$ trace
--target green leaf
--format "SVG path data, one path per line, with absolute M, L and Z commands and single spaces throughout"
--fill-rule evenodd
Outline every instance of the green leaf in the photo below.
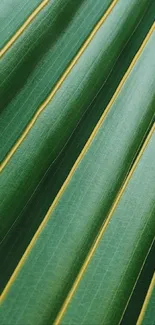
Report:
M 112 325 L 119 324 L 122 314 L 137 278 L 141 269 L 142 264 L 154 238 L 155 228 L 154 211 L 155 213 L 155 199 L 154 195 L 155 191 L 155 183 L 153 180 L 155 176 L 155 125 L 154 123 L 149 141 L 145 146 L 145 150 L 137 164 L 136 169 L 133 169 L 133 174 L 129 177 L 126 189 L 122 191 L 117 202 L 113 207 L 105 224 L 102 228 L 84 264 L 80 274 L 75 283 L 55 323 L 56 324 L 101 324 Z
M 154 272 L 154 260 L 155 244 L 155 240 L 154 240 L 146 256 L 140 273 L 138 277 L 134 287 L 128 303 L 124 312 L 120 325 L 125 325 L 136 324 L 143 305 L 149 286 Z
M 48 4 L 31 23 L 22 35 L 13 45 L 7 53 L 2 57 L 1 64 L 1 102 L 2 110 L 0 123 L 1 127 L 1 136 L 3 148 L 1 150 L 0 157 L 2 161 L 24 130 L 27 125 L 38 110 L 40 105 L 44 102 L 70 62 L 75 56 L 89 35 L 112 1 L 108 0 L 104 1 L 98 0 L 95 2 L 92 0 L 87 1 L 57 0 L 55 1 L 51 0 Z
M 1 33 L 0 44 L 0 48 L 3 48 L 6 44 L 6 43 L 10 41 L 10 38 L 14 36 L 18 29 L 22 27 L 22 26 L 25 22 L 36 9 L 38 6 L 39 8 L 42 1 L 43 0 L 34 0 L 29 2 L 25 0 L 13 0 L 15 1 L 9 0 L 1 0 L 0 7 L 0 29 Z
M 120 0 L 96 33 L 94 37 L 56 93 L 52 100 L 41 113 L 38 117 L 35 123 L 9 160 L 2 165 L 3 169 L 1 175 L 1 186 L 0 199 L 1 225 L 0 238 L 3 239 L 15 221 L 21 211 L 33 193 L 44 174 L 62 150 L 75 128 L 77 124 L 107 78 L 115 62 L 128 39 L 142 13 L 148 2 L 144 0 L 137 7 L 137 0 L 130 1 L 130 3 Z M 128 28 L 124 28 L 127 24 Z M 4 146 L 5 148 L 6 138 L 5 140 Z
M 137 56 L 130 68 L 125 78 L 126 82 L 122 86 L 120 93 L 115 95 L 107 110 L 106 115 L 102 117 L 94 132 L 73 169 L 50 209 L 18 266 L 3 294 L 2 315 L 8 322 L 18 324 L 25 322 L 38 325 L 52 322 L 60 308 L 79 271 L 99 229 L 107 216 L 112 203 L 122 182 L 128 171 L 146 131 L 146 122 L 154 113 L 154 83 L 155 73 L 153 75 L 154 59 L 155 35 L 153 32 L 145 47 L 143 46 L 139 52 L 140 57 Z M 151 182 L 150 189 L 148 185 L 155 175 L 155 153 L 154 139 L 153 135 L 146 153 L 147 162 L 139 173 L 139 166 L 144 166 L 140 162 L 137 169 L 136 178 L 131 178 L 131 182 L 134 186 L 131 191 L 134 195 L 128 197 L 127 206 L 123 203 L 127 221 L 137 199 L 137 211 L 147 211 L 152 208 L 154 197 L 154 182 Z M 145 214 L 142 219 L 138 218 L 133 234 L 127 243 L 130 247 L 130 253 L 149 214 Z M 143 242 L 142 256 L 137 267 L 139 271 L 139 265 L 146 253 L 151 241 L 153 229 L 153 219 L 151 214 L 148 228 L 149 234 Z M 121 233 L 117 227 L 118 234 L 117 239 L 121 239 L 123 223 L 120 222 Z M 109 254 L 104 257 L 110 259 L 112 252 L 108 246 Z M 145 186 L 141 187 L 142 175 L 144 176 L 144 182 Z M 143 201 L 147 192 L 148 196 L 146 202 Z M 133 218 L 131 224 L 134 230 Z M 136 197 L 137 190 L 141 190 Z M 130 210 L 129 201 L 132 202 Z M 129 292 L 132 288 L 130 283 Z M 123 217 L 121 212 L 119 218 Z M 130 230 L 128 235 L 132 235 Z M 123 251 L 124 243 L 121 248 Z
M 134 304 L 133 293 L 136 288 L 148 255 L 153 246 L 155 230 L 155 103 L 155 27 L 154 16 L 155 4 L 154 0 L 78 0 L 36 0 L 28 2 L 15 0 L 12 7 L 10 0 L 2 0 L 0 4 L 2 33 L 1 65 L 0 158 L 0 243 L 0 289 L 4 289 L 1 295 L 0 325 L 45 325 L 50 324 L 117 325 L 122 323 L 130 302 Z M 154 291 L 151 285 L 138 321 L 151 322 Z M 135 303 L 137 315 L 141 312 Z
M 41 183 L 38 187 L 29 203 L 21 214 L 11 230 L 6 237 L 1 246 L 0 251 L 1 277 L 1 288 L 3 289 L 34 234 L 45 215 L 48 209 L 51 204 L 77 158 L 106 106 L 110 100 L 123 76 L 145 37 L 150 27 L 154 21 L 154 17 L 155 3 L 152 2 L 152 6 L 149 6 L 148 10 L 133 34 L 118 60 L 106 83 L 105 83 L 96 99 L 89 108 L 88 112 L 83 117 L 67 145 L 45 176 Z M 125 174 L 122 174 L 122 181 Z
M 147 293 L 142 309 L 137 322 L 137 325 L 150 325 L 154 323 L 155 319 L 155 308 L 154 310 L 155 304 L 155 272 L 152 279 L 152 280 Z

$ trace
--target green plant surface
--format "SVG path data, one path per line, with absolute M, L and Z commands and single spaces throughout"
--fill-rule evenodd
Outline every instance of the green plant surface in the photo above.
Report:
M 1 133 L 1 149 L 0 156 L 2 161 L 17 140 L 40 107 L 50 94 L 53 88 L 60 78 L 72 59 L 73 59 L 94 27 L 105 13 L 112 0 L 108 0 L 104 1 L 98 0 L 94 2 L 93 0 L 85 1 L 59 0 L 55 1 L 51 0 L 48 4 L 31 23 L 22 36 L 17 40 L 6 54 L 1 58 L 1 104 L 2 110 L 0 119 Z
M 155 325 L 155 276 L 153 267 L 155 236 L 155 24 L 154 16 L 155 10 L 155 0 L 21 0 L 1 0 L 0 7 L 0 178 L 0 325 Z
M 87 257 L 79 274 L 54 324 L 73 324 L 97 324 L 112 325 L 119 324 L 123 312 L 138 276 L 148 251 L 154 239 L 155 227 L 155 221 L 154 217 L 155 213 L 155 182 L 153 181 L 155 177 L 155 123 L 148 138 L 147 143 L 142 150 L 141 158 L 137 160 L 136 168 L 133 169 L 127 180 L 124 190 L 122 190 L 116 203 L 112 208 L 110 213 Z
M 126 174 L 130 166 L 129 158 L 138 147 L 137 140 L 143 138 L 147 118 L 153 114 L 155 96 L 153 91 L 154 80 L 153 67 L 155 70 L 154 57 L 155 35 L 152 28 L 152 33 L 146 44 L 142 47 L 137 55 L 117 92 L 104 115 L 99 122 L 65 183 L 47 214 L 9 282 L 2 295 L 2 321 L 4 316 L 8 322 L 18 324 L 24 323 L 43 324 L 54 319 L 74 280 L 100 227 L 107 215 L 117 190 L 121 184 L 121 176 Z M 148 180 L 154 175 L 153 162 L 152 158 L 149 169 L 150 173 Z M 153 195 L 153 187 L 152 191 L 148 199 Z M 155 151 L 151 151 L 153 158 Z M 149 190 L 144 186 L 143 190 Z
M 152 279 L 152 280 L 147 293 L 142 309 L 137 322 L 137 325 L 154 325 L 155 323 L 155 272 Z
M 34 124 L 7 163 L 2 166 L 0 201 L 1 221 L 2 225 L 0 238 L 3 239 L 8 231 L 15 221 L 18 215 L 33 193 L 40 180 L 43 176 L 51 164 L 56 158 L 68 140 L 80 119 L 89 105 L 108 76 L 111 69 L 130 33 L 137 18 L 137 7 L 139 12 L 141 6 L 137 6 L 137 0 L 132 0 L 131 3 L 120 0 L 97 32 L 56 93 L 52 100 L 41 113 Z M 123 28 L 127 24 L 129 28 Z
M 118 60 L 116 65 L 111 74 L 107 82 L 101 90 L 99 95 L 92 104 L 89 110 L 80 123 L 75 133 L 70 140 L 65 151 L 62 152 L 58 160 L 56 160 L 50 171 L 46 175 L 33 197 L 26 208 L 18 218 L 16 222 L 1 246 L 0 251 L 1 277 L 1 290 L 3 289 L 17 264 L 28 245 L 35 232 L 45 215 L 48 209 L 51 204 L 73 165 L 77 157 L 80 153 L 84 145 L 94 128 L 98 120 L 111 98 L 119 83 L 140 45 L 144 39 L 150 27 L 154 20 L 153 7 L 155 10 L 155 4 L 152 3 L 141 22 L 128 43 Z M 129 157 L 127 166 L 120 173 L 120 181 L 113 194 L 112 201 L 117 191 L 127 172 L 129 164 L 132 160 L 136 151 L 136 150 L 131 154 L 127 153 Z M 151 114 L 146 121 L 145 119 L 145 125 L 142 131 L 141 136 L 151 121 Z M 141 139 L 139 138 L 135 150 L 139 146 Z
M 16 32 L 25 22 L 33 12 L 42 2 L 42 0 L 36 0 L 30 1 L 22 0 L 13 0 L 15 1 L 9 0 L 1 0 L 0 5 L 0 48 L 2 49 L 10 39 Z
M 136 324 L 144 302 L 150 283 L 154 273 L 154 263 L 155 243 L 155 237 L 154 240 L 147 255 L 146 254 L 145 260 L 138 278 L 137 279 L 128 303 L 124 312 L 120 325 L 127 325 Z

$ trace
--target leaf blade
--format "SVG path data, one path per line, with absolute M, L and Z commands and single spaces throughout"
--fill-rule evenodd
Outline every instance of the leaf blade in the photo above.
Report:
M 152 3 L 134 34 L 122 53 L 109 79 L 101 91 L 100 95 L 96 101 L 91 107 L 88 114 L 84 117 L 64 152 L 60 156 L 58 160 L 46 176 L 30 202 L 20 217 L 20 221 L 16 224 L 12 230 L 11 236 L 7 236 L 1 247 L 0 254 L 0 261 L 2 273 L 1 282 L 2 289 L 4 288 L 10 276 L 18 263 L 34 234 L 44 217 L 67 176 L 87 140 L 105 108 L 107 103 L 109 102 L 121 79 L 128 67 L 132 59 L 139 48 L 154 20 L 154 5 Z M 13 255 L 12 252 L 12 246 L 13 248 Z
M 105 79 L 109 74 L 113 57 L 113 64 L 117 56 L 120 52 L 122 45 L 126 40 L 126 36 L 130 35 L 130 29 L 124 31 L 122 28 L 126 22 L 135 14 L 135 20 L 132 19 L 132 23 L 135 23 L 137 15 L 135 8 L 137 8 L 137 0 L 133 0 L 132 5 L 120 0 L 117 11 L 113 10 L 103 26 L 101 26 L 94 38 L 76 64 L 54 97 L 52 101 L 39 117 L 20 146 L 16 151 L 2 171 L 1 179 L 2 189 L 1 194 L 1 211 L 3 211 L 2 218 L 5 222 L 1 231 L 1 238 L 2 240 L 9 229 L 10 229 L 21 210 L 31 196 L 43 175 L 65 145 L 78 122 Z M 122 20 L 117 29 L 113 23 L 120 21 L 121 13 L 118 8 L 128 9 Z M 116 35 L 121 43 L 117 43 L 117 52 L 112 51 L 116 41 Z M 108 47 L 112 56 L 109 62 L 109 52 L 106 51 Z M 100 72 L 101 64 L 105 64 L 102 68 L 102 75 L 98 74 Z M 114 30 L 111 36 L 111 21 Z M 110 34 L 113 42 L 108 41 Z M 87 60 L 88 53 L 92 55 Z M 29 176 L 31 173 L 31 182 L 29 182 Z M 20 195 L 20 200 L 14 200 Z M 88 75 L 91 76 L 88 83 Z M 76 98 L 73 91 L 76 91 Z M 62 104 L 65 109 L 62 111 Z M 95 57 L 97 62 L 93 61 Z M 20 173 L 20 179 L 17 178 Z M 61 138 L 60 135 L 60 127 L 61 129 Z M 5 218 L 6 215 L 10 217 Z M 103 43 L 105 46 L 103 49 Z
M 150 181 L 155 173 L 155 163 L 155 123 L 151 132 L 151 136 L 145 146 L 145 150 L 142 155 L 132 175 L 129 179 L 128 185 L 123 192 L 116 205 L 112 207 L 107 223 L 103 226 L 99 235 L 87 258 L 80 275 L 77 279 L 70 294 L 67 298 L 55 324 L 68 324 L 71 320 L 73 324 L 96 324 L 100 323 L 105 324 L 118 324 L 121 318 L 124 308 L 137 277 L 142 264 L 154 238 L 155 223 L 154 220 L 154 199 L 153 192 L 154 184 Z M 141 184 L 142 175 L 143 177 L 143 188 Z
M 16 288 L 14 294 L 14 301 L 10 300 L 11 312 L 12 317 L 19 317 L 20 321 L 25 315 L 35 323 L 40 324 L 51 317 L 54 317 L 55 313 L 66 293 L 84 257 L 84 245 L 87 240 L 87 250 L 90 243 L 90 238 L 95 230 L 91 228 L 95 221 L 98 223 L 99 202 L 103 204 L 101 186 L 101 175 L 100 170 L 96 169 L 98 172 L 98 182 L 96 177 L 92 183 L 94 173 L 90 167 L 90 163 L 92 161 L 92 167 L 94 171 L 94 161 L 96 166 L 95 156 L 90 150 L 87 153 L 87 163 L 85 166 L 81 164 L 81 170 L 78 166 L 77 174 L 70 182 L 63 196 L 56 207 L 41 234 L 38 232 L 34 241 L 34 245 L 28 257 L 25 253 L 24 263 L 11 288 L 9 294 Z M 139 63 L 151 61 L 146 55 L 146 51 L 152 46 L 152 40 L 145 49 L 144 54 L 139 61 L 136 68 L 131 74 L 133 82 L 132 86 L 136 84 L 134 76 L 138 76 L 138 66 L 139 68 L 139 77 L 141 80 L 141 71 L 144 71 L 144 65 Z M 139 111 L 141 115 L 142 102 L 146 110 L 146 103 L 143 99 L 146 98 L 146 86 L 144 82 L 142 93 L 144 97 L 139 99 L 143 102 L 138 101 Z M 99 156 L 99 151 L 94 140 L 92 148 L 98 151 L 98 163 L 102 169 L 101 159 L 108 156 L 103 153 L 102 149 Z M 109 173 L 106 178 L 109 182 L 109 191 L 107 188 L 107 195 L 104 202 L 106 205 L 106 200 L 111 190 L 111 181 L 110 174 L 115 175 L 109 167 Z M 22 309 L 22 314 L 18 314 L 14 310 L 12 303 L 21 305 L 23 302 L 24 309 Z M 123 97 L 122 92 L 129 92 L 131 95 L 131 90 L 129 86 L 130 82 L 129 77 L 119 97 Z M 122 108 L 121 113 L 127 114 L 128 120 L 124 118 L 125 121 L 129 121 L 129 112 L 132 106 L 128 101 L 129 110 L 125 111 Z M 112 134 L 111 130 L 116 130 L 113 124 L 110 131 L 107 123 L 106 135 L 109 129 L 109 141 L 111 141 Z M 99 138 L 105 139 L 103 131 L 104 127 L 98 134 L 98 144 L 100 144 Z M 25 284 L 24 291 L 20 284 L 22 278 L 25 283 L 29 284 L 29 289 Z M 89 173 L 84 178 L 82 172 L 86 171 L 89 165 Z M 104 177 L 105 177 L 109 166 L 110 156 L 106 169 L 104 165 L 105 172 Z M 87 202 L 83 203 L 84 193 L 87 195 Z M 77 185 L 84 191 L 85 186 L 85 192 L 79 192 Z M 105 148 L 112 152 L 108 145 L 104 144 Z M 120 122 L 120 132 L 122 132 L 122 122 Z M 123 145 L 126 153 L 126 145 L 123 140 Z M 103 177 L 102 184 L 106 184 L 105 179 Z M 100 217 L 103 217 L 103 211 L 100 211 Z M 35 312 L 31 313 L 32 304 Z M 126 131 L 128 127 L 124 127 L 124 136 Z M 117 146 L 111 146 L 116 149 L 114 156 L 117 151 Z M 40 280 L 42 287 L 38 287 L 38 284 Z M 38 307 L 41 312 L 40 316 L 37 311 Z M 146 77 L 148 88 L 148 79 L 146 74 L 143 75 Z M 93 207 L 95 214 L 90 213 Z M 35 294 L 39 297 L 40 301 L 35 298 Z M 95 197 L 96 193 L 99 197 L 97 201 Z M 134 106 L 132 113 L 137 111 Z M 90 193 L 90 184 L 94 184 L 93 185 Z M 115 111 L 115 106 L 111 114 L 113 115 Z M 134 122 L 136 116 L 131 116 Z M 26 302 L 27 294 L 30 300 Z M 76 255 L 78 259 L 75 266 Z M 151 89 L 148 94 L 153 94 Z M 41 290 L 41 294 L 38 294 L 38 290 Z M 75 191 L 74 201 L 72 198 Z M 150 68 L 152 77 L 152 66 Z M 113 137 L 117 139 L 116 133 Z M 119 108 L 123 107 L 122 102 Z M 139 115 L 136 120 L 139 122 Z M 34 290 L 37 284 L 37 291 Z M 74 215 L 74 220 L 70 219 Z M 46 261 L 43 260 L 46 255 Z M 75 267 L 73 275 L 73 266 Z M 50 305 L 47 304 L 50 299 Z M 132 91 L 132 101 L 133 99 L 133 93 Z M 115 122 L 115 118 L 111 120 Z M 40 251 L 42 256 L 39 256 Z M 137 85 L 139 83 L 137 78 Z M 135 131 L 135 124 L 133 128 Z M 80 208 L 80 215 L 78 212 Z M 64 237 L 62 235 L 66 232 Z M 45 304 L 47 309 L 45 311 Z M 92 156 L 95 158 L 92 160 Z M 51 250 L 53 255 L 51 256 Z M 131 134 L 133 135 L 132 129 Z M 121 153 L 118 160 L 120 159 Z M 89 154 L 91 155 L 91 160 Z
M 5 51 L 4 48 L 5 47 L 9 48 L 8 47 L 6 43 L 10 42 L 10 38 L 15 34 L 18 29 L 20 29 L 25 22 L 29 17 L 33 16 L 33 12 L 38 8 L 39 10 L 40 5 L 42 2 L 42 0 L 34 0 L 33 2 L 29 3 L 23 0 L 21 5 L 21 1 L 17 0 L 13 2 L 13 7 L 11 2 L 7 1 L 7 4 L 5 1 L 1 1 L 0 7 L 1 17 L 0 23 L 1 37 L 0 41 L 1 55 L 3 55 Z M 8 20 L 9 17 L 9 22 Z

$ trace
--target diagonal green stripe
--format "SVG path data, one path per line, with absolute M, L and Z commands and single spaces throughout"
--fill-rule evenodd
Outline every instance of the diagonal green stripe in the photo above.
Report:
M 147 44 L 139 59 L 134 67 L 122 89 L 98 131 L 89 149 L 76 170 L 61 198 L 53 211 L 50 215 L 48 221 L 40 233 L 23 261 L 10 284 L 2 305 L 2 321 L 5 316 L 8 322 L 14 322 L 20 325 L 23 321 L 39 325 L 53 320 L 68 292 L 76 276 L 95 237 L 98 230 L 105 219 L 115 196 L 122 182 L 122 176 L 125 176 L 129 168 L 138 144 L 144 135 L 146 118 L 154 112 L 154 103 L 153 82 L 155 74 L 152 74 L 154 65 L 154 33 Z M 143 83 L 140 81 L 143 74 Z M 135 93 L 135 85 L 138 89 Z M 141 97 L 136 93 L 141 93 Z
M 134 285 L 146 255 L 152 242 L 154 237 L 155 227 L 154 212 L 155 214 L 155 199 L 154 195 L 155 189 L 155 184 L 153 180 L 155 176 L 155 124 L 154 131 L 150 140 L 137 166 L 117 206 L 112 215 L 112 217 L 106 228 L 90 261 L 76 290 L 70 301 L 66 312 L 62 314 L 62 318 L 54 324 L 74 324 L 95 324 L 114 325 L 119 324 L 124 308 Z
M 12 0 L 1 0 L 0 5 L 0 49 L 2 49 L 10 39 L 25 22 L 32 13 L 42 2 L 42 0 L 34 0 L 30 2 L 27 0 L 19 1 L 21 0 L 14 0 L 12 3 Z
M 69 171 L 73 165 L 73 164 L 80 153 L 86 141 L 94 128 L 96 123 L 103 112 L 107 104 L 112 96 L 129 64 L 140 46 L 154 20 L 153 9 L 155 6 L 151 5 L 149 8 L 141 22 L 122 53 L 110 77 L 105 85 L 101 90 L 100 94 L 95 102 L 91 106 L 88 112 L 80 123 L 76 131 L 65 150 L 61 154 L 59 158 L 51 168 L 51 169 L 46 175 L 29 204 L 23 212 L 19 219 L 20 220 L 17 226 L 15 223 L 11 236 L 9 233 L 0 249 L 1 279 L 2 290 L 3 289 L 21 257 L 27 247 L 35 232 L 45 215 L 48 209 L 55 197 L 57 193 L 67 176 Z M 149 125 L 149 118 L 145 122 Z M 122 175 L 122 180 L 124 176 Z

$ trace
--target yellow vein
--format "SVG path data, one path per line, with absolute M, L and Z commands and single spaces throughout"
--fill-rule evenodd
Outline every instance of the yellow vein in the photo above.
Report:
M 4 299 L 9 289 L 19 272 L 27 257 L 34 245 L 41 232 L 45 226 L 49 219 L 51 214 L 55 208 L 64 192 L 69 182 L 77 168 L 80 162 L 84 156 L 92 142 L 98 130 L 102 124 L 111 107 L 112 106 L 120 91 L 125 82 L 134 66 L 143 50 L 150 36 L 153 31 L 153 26 L 155 26 L 155 23 L 150 30 L 144 41 L 141 46 L 130 65 L 124 76 L 121 81 L 112 98 L 101 117 L 93 131 L 84 147 L 73 166 L 68 176 L 62 186 L 44 218 L 37 230 L 26 250 L 18 264 L 15 270 L 9 280 L 1 295 L 0 301 Z
M 46 99 L 38 109 L 34 116 L 30 122 L 27 126 L 22 134 L 10 151 L 7 155 L 3 162 L 1 163 L 0 167 L 0 171 L 2 171 L 13 155 L 25 138 L 28 133 L 31 129 L 34 124 L 41 113 L 45 108 L 54 96 L 72 69 L 83 53 L 99 29 L 111 12 L 114 7 L 118 1 L 119 0 L 114 0 L 103 16 L 99 21 L 81 48 L 78 53 L 74 58 L 71 63 L 65 71 L 61 78 L 59 80 L 54 88 Z
M 89 252 L 81 269 L 64 303 L 54 323 L 54 325 L 59 325 L 65 313 L 72 298 L 76 291 L 79 284 L 83 277 L 84 273 L 85 273 L 88 266 L 102 238 L 113 215 L 127 186 L 139 162 L 143 154 L 145 149 L 147 146 L 149 141 L 155 130 L 155 122 L 150 132 L 141 149 L 129 173 L 115 200 L 113 205 L 108 215 L 106 220 L 102 226 L 100 231 L 92 247 Z
M 11 38 L 7 43 L 2 49 L 0 52 L 0 59 L 8 50 L 15 42 L 19 37 L 25 30 L 28 26 L 34 19 L 44 7 L 48 4 L 49 0 L 43 0 L 40 4 L 30 15 L 24 23 Z
M 152 280 L 147 293 L 145 300 L 140 313 L 137 323 L 137 325 L 141 325 L 144 318 L 147 307 L 153 291 L 155 287 L 155 272 L 152 279 Z

